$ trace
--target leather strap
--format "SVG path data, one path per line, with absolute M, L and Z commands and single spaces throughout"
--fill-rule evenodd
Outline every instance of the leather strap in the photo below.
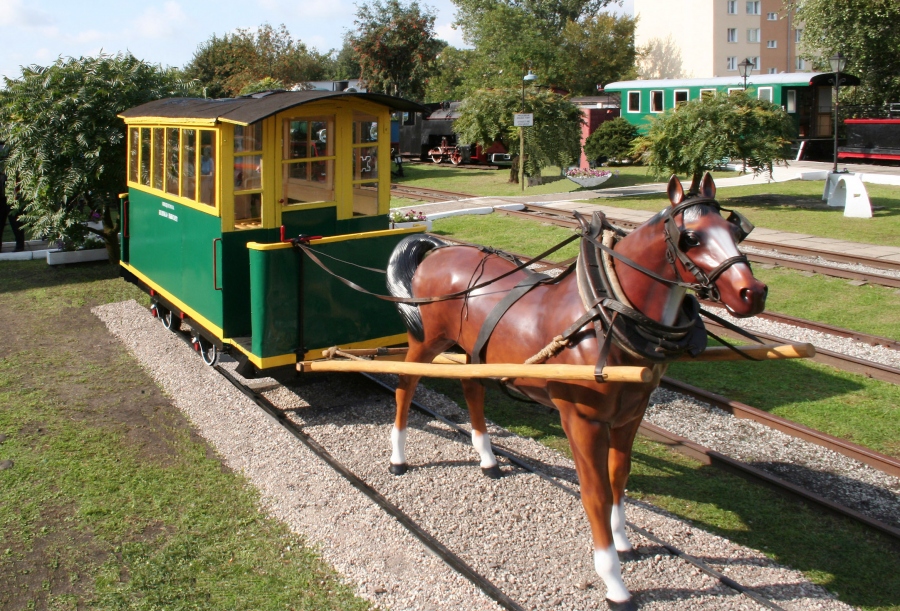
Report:
M 551 279 L 546 274 L 535 273 L 528 276 L 519 283 L 499 302 L 493 308 L 480 328 L 471 356 L 473 364 L 479 364 L 484 362 L 484 351 L 492 333 L 502 317 L 520 298 L 541 283 Z

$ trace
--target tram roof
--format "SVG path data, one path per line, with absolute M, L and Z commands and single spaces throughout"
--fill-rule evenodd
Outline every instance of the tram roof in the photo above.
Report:
M 604 87 L 604 91 L 619 91 L 630 89 L 718 86 L 742 86 L 743 81 L 742 77 L 736 75 L 722 77 L 679 79 L 656 79 L 621 81 L 608 84 Z M 829 80 L 833 79 L 834 73 L 804 72 L 751 75 L 747 80 L 747 85 L 762 86 L 771 85 L 794 86 L 822 86 L 830 84 Z M 860 85 L 860 79 L 853 75 L 841 73 L 842 85 Z
M 247 125 L 288 109 L 310 103 L 329 99 L 350 98 L 366 100 L 396 110 L 428 113 L 429 109 L 422 105 L 406 99 L 383 94 L 340 91 L 341 92 L 311 90 L 307 91 L 270 91 L 234 98 L 213 99 L 197 98 L 167 98 L 149 102 L 122 112 L 118 116 L 125 119 L 153 118 L 232 123 L 240 125 Z

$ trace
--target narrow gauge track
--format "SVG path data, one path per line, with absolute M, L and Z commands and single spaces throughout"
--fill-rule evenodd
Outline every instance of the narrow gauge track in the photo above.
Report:
M 277 424 L 283 427 L 319 458 L 392 517 L 449 566 L 463 576 L 501 606 L 511 611 L 524 611 L 524 608 L 418 524 L 407 514 L 335 458 L 299 425 L 292 421 L 285 412 L 257 391 L 242 383 L 223 367 L 215 365 L 216 371 L 252 401 Z M 769 609 L 784 611 L 783 607 L 723 574 L 699 559 L 666 542 L 645 529 L 628 521 L 629 528 L 728 587 Z M 568 494 L 580 500 L 580 493 L 574 488 L 539 470 L 532 465 L 527 458 L 494 442 L 493 447 L 495 454 L 505 457 L 515 466 L 534 474 Z M 437 420 L 452 428 L 465 439 L 469 439 L 470 433 L 454 422 L 414 400 L 411 407 L 417 411 Z M 370 375 L 361 374 L 386 393 L 393 394 L 395 389 Z
M 448 201 L 455 201 L 477 197 L 469 194 L 404 185 L 403 184 L 391 183 L 391 193 L 400 196 L 407 197 L 413 199 L 418 199 L 429 202 Z
M 808 262 L 801 262 L 769 255 L 756 253 L 746 253 L 751 262 L 774 265 L 836 277 L 861 281 L 872 284 L 896 288 L 900 288 L 900 279 L 875 273 L 868 273 L 842 269 L 827 265 Z M 868 257 L 856 257 L 797 247 L 790 247 L 754 241 L 749 237 L 743 244 L 758 249 L 770 251 L 774 249 L 784 254 L 817 257 L 836 262 L 858 264 L 893 271 L 900 271 L 900 263 L 896 263 Z M 569 212 L 535 204 L 528 204 L 524 210 L 496 210 L 501 214 L 549 223 L 575 229 L 578 225 Z M 627 230 L 634 229 L 638 224 L 630 221 L 608 217 L 611 222 Z

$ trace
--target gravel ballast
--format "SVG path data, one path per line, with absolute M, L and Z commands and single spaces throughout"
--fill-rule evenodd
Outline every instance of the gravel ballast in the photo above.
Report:
M 318 443 L 526 609 L 603 609 L 605 588 L 593 571 L 589 527 L 579 500 L 542 479 L 500 460 L 504 477 L 495 481 L 483 477 L 470 442 L 439 421 L 411 412 L 408 451 L 410 471 L 400 478 L 386 472 L 390 453 L 389 433 L 394 413 L 393 398 L 378 392 L 359 376 L 334 375 L 301 377 L 299 384 L 288 388 L 266 379 L 249 383 L 290 414 Z M 382 607 L 396 610 L 495 609 L 500 607 L 430 553 L 391 518 L 330 469 L 211 368 L 206 367 L 184 342 L 168 331 L 134 301 L 100 307 L 93 310 L 134 355 L 232 469 L 245 475 L 259 491 L 266 511 L 306 537 L 361 595 Z M 760 553 L 710 534 L 645 503 L 628 502 L 628 520 L 790 609 L 850 609 L 822 588 L 811 583 L 799 572 L 776 564 Z M 643 609 L 757 609 L 762 607 L 631 531 L 638 554 L 623 563 L 624 579 Z M 491 425 L 492 436 L 500 443 L 541 463 L 542 469 L 576 488 L 573 462 L 542 445 Z M 468 421 L 464 412 L 447 398 L 420 388 L 416 398 L 454 421 Z

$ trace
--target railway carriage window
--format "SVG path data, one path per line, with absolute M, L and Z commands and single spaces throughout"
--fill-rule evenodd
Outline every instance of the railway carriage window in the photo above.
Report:
M 131 128 L 129 131 L 129 180 L 132 182 L 138 182 L 139 170 L 140 132 L 138 128 Z
M 628 112 L 640 112 L 640 91 L 629 91 L 628 94 Z
M 141 166 L 140 175 L 140 180 L 141 184 L 150 187 L 151 151 L 151 128 L 141 128 L 141 134 L 140 145 L 141 149 L 140 162 Z
M 235 194 L 234 199 L 234 209 L 235 229 L 247 229 L 261 227 L 262 191 L 262 123 L 258 122 L 247 126 L 234 126 L 234 156 L 233 177 Z
M 244 191 L 261 189 L 262 155 L 245 155 L 235 157 L 234 176 L 234 187 L 235 191 Z
M 261 222 L 261 193 L 250 193 L 252 194 L 235 195 L 234 202 L 234 207 L 235 229 L 252 229 L 260 226 Z
M 166 192 L 173 195 L 179 195 L 180 152 L 180 140 L 179 135 L 181 131 L 177 128 L 170 128 L 166 130 L 166 141 L 167 145 L 166 156 L 167 169 L 166 176 Z M 191 193 L 184 196 L 192 198 Z
M 716 90 L 714 89 L 701 89 L 700 92 L 700 98 L 702 99 L 706 99 L 712 97 L 716 95 Z
M 686 90 L 676 90 L 674 93 L 674 100 L 676 109 L 679 106 L 687 103 L 689 99 L 689 92 Z
M 283 151 L 282 155 L 283 193 L 282 201 L 283 205 L 330 201 L 335 200 L 334 189 L 334 116 L 321 116 L 317 117 L 295 118 L 283 120 Z
M 773 101 L 773 87 L 760 87 L 758 90 L 758 99 L 765 100 L 769 102 Z
M 201 130 L 200 167 L 200 196 L 199 201 L 204 204 L 215 206 L 216 200 L 216 181 L 215 177 L 216 167 L 215 142 L 215 132 L 210 130 Z
M 788 90 L 787 93 L 786 107 L 786 112 L 791 113 L 797 113 L 797 94 L 796 90 Z
M 376 116 L 358 112 L 354 112 L 352 145 L 353 167 L 353 212 L 354 216 L 378 214 L 378 188 L 379 184 L 378 163 L 379 122 Z
M 153 177 L 152 187 L 161 191 L 163 188 L 163 181 L 165 166 L 165 146 L 164 141 L 165 133 L 163 129 L 154 127 L 152 131 L 153 145 L 152 157 Z
M 664 97 L 663 96 L 664 92 L 661 90 L 654 90 L 650 92 L 650 98 L 651 106 L 650 111 L 656 113 L 663 112 L 664 105 L 663 101 Z
M 247 126 L 235 126 L 234 131 L 234 153 L 262 151 L 262 123 L 258 122 Z
M 196 130 L 192 129 L 186 129 L 182 131 L 182 156 L 183 162 L 181 168 L 181 190 L 182 196 L 191 199 L 196 199 Z

